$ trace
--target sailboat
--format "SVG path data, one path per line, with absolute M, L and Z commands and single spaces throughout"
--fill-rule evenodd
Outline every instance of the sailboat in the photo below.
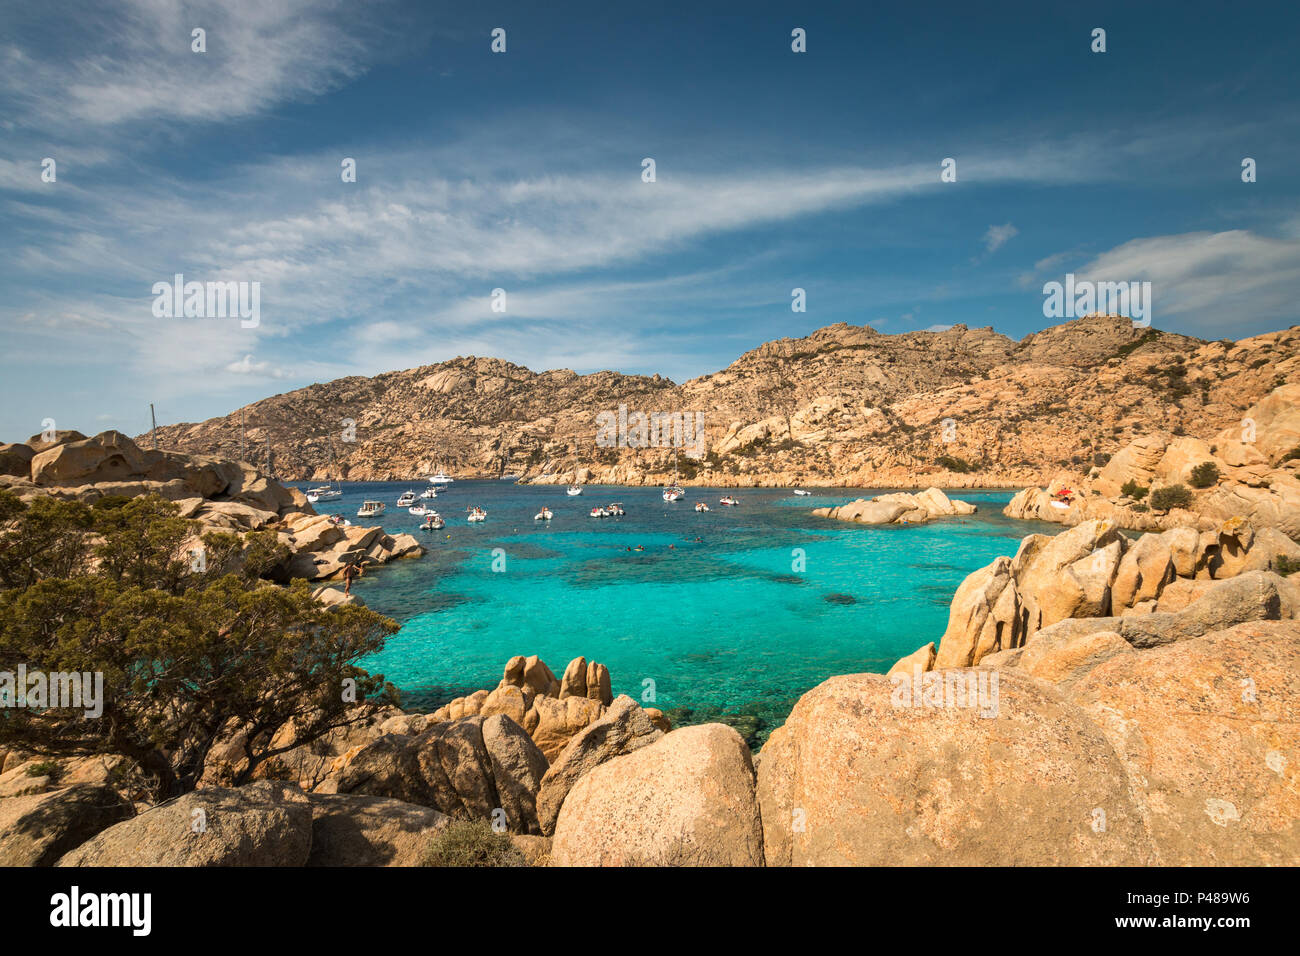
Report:
M 678 478 L 678 450 L 676 446 L 674 448 L 674 479 L 672 484 L 664 487 L 662 495 L 665 502 L 675 502 L 685 497 L 685 490 L 680 486 Z
M 322 501 L 334 500 L 343 497 L 341 487 L 332 482 L 327 482 L 325 485 L 308 489 L 305 494 L 308 501 L 313 504 Z M 331 470 L 337 473 L 337 464 L 335 460 L 333 445 L 331 441 L 330 446 Z

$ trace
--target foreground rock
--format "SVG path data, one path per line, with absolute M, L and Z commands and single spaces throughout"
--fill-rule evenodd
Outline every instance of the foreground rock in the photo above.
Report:
M 664 735 L 652 722 L 649 717 L 630 697 L 621 694 L 602 717 L 572 738 L 543 777 L 537 800 L 538 817 L 543 833 L 552 835 L 563 802 L 578 779 L 602 764 L 655 742 Z
M 996 690 L 989 694 L 986 671 L 985 707 L 967 706 L 914 704 L 910 691 L 897 699 L 896 687 L 909 687 L 906 676 L 854 675 L 833 678 L 801 697 L 785 724 L 773 733 L 758 759 L 758 788 L 767 865 L 1147 865 L 1155 860 L 1152 846 L 1130 792 L 1123 765 L 1103 735 L 1082 710 L 1031 679 L 1011 674 L 995 675 Z M 965 681 L 976 679 L 978 671 L 950 671 Z
M 0 799 L 0 866 L 52 866 L 65 854 L 109 827 L 133 816 L 135 812 L 131 804 L 110 788 L 102 786 L 80 785 L 49 792 Z
M 976 506 L 964 501 L 949 499 L 939 488 L 931 487 L 920 493 L 896 493 L 877 496 L 869 500 L 859 499 L 841 506 L 813 509 L 812 514 L 822 517 L 865 524 L 912 524 L 923 523 L 933 518 L 970 514 L 976 512 Z
M 675 865 L 755 866 L 763 864 L 763 837 L 750 752 L 735 730 L 720 724 L 707 724 L 675 730 L 647 746 L 605 762 L 578 779 L 564 801 L 555 828 L 551 854 L 552 865 L 642 866 Z
M 1244 624 L 1199 638 L 1113 658 L 1099 664 L 1066 692 L 1103 731 L 1122 761 L 1162 865 L 1295 865 L 1300 859 L 1300 792 L 1293 760 L 1300 749 L 1300 626 L 1293 622 Z
M 312 808 L 306 796 L 295 785 L 262 780 L 237 789 L 209 788 L 195 791 L 108 828 L 60 859 L 58 866 L 301 866 L 307 862 L 312 842 Z
M 309 795 L 312 812 L 312 836 L 310 854 L 305 865 L 331 867 L 381 866 L 401 867 L 419 865 L 431 839 L 450 823 L 450 818 L 436 810 L 387 798 L 363 795 L 314 793 Z
M 434 722 L 416 737 L 388 734 L 345 755 L 317 791 L 381 796 L 433 808 L 447 815 L 492 819 L 495 812 L 504 812 L 504 823 L 513 832 L 541 835 L 536 808 L 536 796 L 548 765 L 544 756 L 520 726 L 503 715 L 477 716 Z

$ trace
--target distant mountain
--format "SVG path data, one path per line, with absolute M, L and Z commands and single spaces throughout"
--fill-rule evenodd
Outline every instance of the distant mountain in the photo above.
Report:
M 725 369 L 678 385 L 664 378 L 557 370 L 538 373 L 502 360 L 472 356 L 368 378 L 351 376 L 268 398 L 245 407 L 246 458 L 265 466 L 268 441 L 276 475 L 284 479 L 415 480 L 441 467 L 461 477 L 518 474 L 528 481 L 654 484 L 673 476 L 673 447 L 635 448 L 618 444 L 618 406 L 625 405 L 635 432 L 636 413 L 701 413 L 705 439 L 700 458 L 679 456 L 683 481 L 717 485 L 1018 486 L 1046 481 L 1064 466 L 1088 465 L 1154 428 L 1206 438 L 1239 421 L 1244 410 L 1287 379 L 1297 380 L 1300 326 L 1243 340 L 1212 342 L 1134 326 L 1125 317 L 1093 315 L 1032 334 L 1017 342 L 986 328 L 884 335 L 871 328 L 834 324 L 803 338 L 774 340 L 746 353 Z M 238 457 L 241 449 L 241 409 L 225 417 L 158 428 L 159 446 L 185 452 Z

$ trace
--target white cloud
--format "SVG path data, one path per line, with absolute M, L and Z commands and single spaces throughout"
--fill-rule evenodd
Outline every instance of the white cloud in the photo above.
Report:
M 319 95 L 359 75 L 367 66 L 366 37 L 374 18 L 341 0 L 225 0 L 221 3 L 176 3 L 169 0 L 122 0 L 110 7 L 90 3 L 62 11 L 59 27 L 68 43 L 59 56 L 39 56 L 14 44 L 0 48 L 0 73 L 5 93 L 47 124 L 108 126 L 137 119 L 207 121 L 250 116 L 287 100 Z M 196 26 L 206 30 L 206 53 L 191 51 L 191 32 Z
M 1222 329 L 1225 320 L 1256 323 L 1274 320 L 1295 321 L 1295 303 L 1300 293 L 1300 239 L 1265 237 L 1244 229 L 1219 232 L 1196 232 L 1132 240 L 1103 253 L 1075 272 L 1078 280 L 1121 282 L 1151 281 L 1155 324 L 1159 325 L 1162 316 L 1175 316 L 1194 329 Z
M 990 225 L 984 236 L 983 240 L 987 254 L 994 253 L 1009 240 L 1018 234 L 1018 230 L 1011 222 L 1003 225 Z

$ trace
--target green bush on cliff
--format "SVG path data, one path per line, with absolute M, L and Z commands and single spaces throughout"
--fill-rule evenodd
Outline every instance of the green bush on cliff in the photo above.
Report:
M 1217 483 L 1220 476 L 1220 471 L 1215 463 L 1207 461 L 1194 467 L 1191 473 L 1190 480 L 1191 485 L 1195 488 L 1201 489 L 1210 487 Z
M 1151 507 L 1156 510 L 1165 511 L 1175 508 L 1187 508 L 1193 503 L 1193 496 L 1191 492 L 1185 485 L 1177 484 L 1158 489 L 1151 493 L 1150 502 Z
M 473 820 L 458 819 L 451 822 L 444 830 L 433 837 L 419 865 L 429 867 L 519 867 L 528 865 L 527 861 L 506 832 L 495 832 L 488 821 L 479 819 Z
M 1121 486 L 1121 494 L 1138 502 L 1148 494 L 1148 488 L 1141 486 L 1134 480 L 1130 479 Z
M 945 469 L 957 473 L 968 473 L 975 470 L 975 466 L 960 458 L 953 456 L 944 455 L 937 459 L 936 464 Z
M 0 745 L 11 744 L 45 757 L 122 753 L 141 770 L 154 800 L 167 799 L 195 788 L 216 742 L 234 726 L 250 729 L 240 768 L 221 782 L 238 786 L 291 745 L 271 746 L 277 732 L 292 723 L 297 745 L 358 721 L 394 695 L 391 686 L 354 666 L 358 660 L 381 649 L 396 623 L 368 609 L 351 605 L 329 609 L 312 599 L 306 581 L 284 589 L 259 580 L 255 572 L 279 554 L 273 535 L 249 539 L 245 565 L 236 560 L 240 545 L 233 535 L 204 535 L 201 557 L 193 552 L 199 525 L 179 517 L 176 506 L 158 497 L 105 498 L 93 506 L 41 497 L 27 503 L 0 489 L 0 657 L 7 672 L 24 663 L 28 673 L 102 675 L 101 714 L 87 718 L 89 707 L 7 707 L 0 720 Z

